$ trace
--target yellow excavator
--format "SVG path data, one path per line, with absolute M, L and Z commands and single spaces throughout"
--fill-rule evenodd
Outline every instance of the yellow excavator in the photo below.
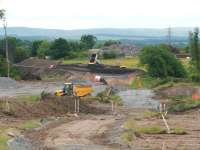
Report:
M 56 96 L 71 96 L 84 97 L 88 95 L 92 95 L 91 94 L 93 91 L 92 86 L 88 85 L 76 85 L 70 82 L 71 83 L 64 83 L 64 85 L 63 89 L 59 90 L 58 89 L 55 93 Z

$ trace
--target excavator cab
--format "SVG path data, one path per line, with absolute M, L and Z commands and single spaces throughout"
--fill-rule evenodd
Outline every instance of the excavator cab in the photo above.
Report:
M 73 84 L 71 83 L 64 83 L 64 86 L 62 90 L 57 90 L 55 93 L 56 96 L 63 96 L 67 95 L 68 96 L 73 95 Z
M 95 53 L 93 53 L 92 55 L 91 53 L 90 60 L 89 64 L 99 64 L 98 55 Z
M 73 84 L 71 83 L 65 83 L 63 89 L 63 90 L 65 94 L 66 95 L 71 96 L 69 95 L 73 95 Z

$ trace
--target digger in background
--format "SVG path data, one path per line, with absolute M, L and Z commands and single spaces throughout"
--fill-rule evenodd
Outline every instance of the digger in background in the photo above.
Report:
M 100 64 L 100 61 L 98 59 L 98 54 L 96 53 L 92 53 L 90 57 L 89 65 L 90 64 Z

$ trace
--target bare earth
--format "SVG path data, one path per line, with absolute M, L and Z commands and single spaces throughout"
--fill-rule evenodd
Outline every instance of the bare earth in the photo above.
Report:
M 90 147 L 95 145 L 95 143 L 90 139 L 93 137 L 97 135 L 101 135 L 103 134 L 109 129 L 108 126 L 114 124 L 115 122 L 115 118 L 112 116 L 97 116 L 90 119 L 78 120 L 73 121 L 67 124 L 63 124 L 53 129 L 49 132 L 44 145 L 49 148 L 68 147 L 68 148 L 73 146 L 75 147 L 79 146 L 84 147 Z

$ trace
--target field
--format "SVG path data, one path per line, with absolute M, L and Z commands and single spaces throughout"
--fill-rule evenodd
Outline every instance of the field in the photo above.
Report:
M 129 68 L 138 68 L 139 66 L 139 59 L 136 57 L 132 58 L 126 58 L 110 59 L 104 59 L 100 60 L 100 63 L 108 65 L 112 65 L 125 66 Z M 73 60 L 65 60 L 64 59 L 63 64 L 88 64 L 88 59 L 84 59 L 80 60 L 75 59 Z

